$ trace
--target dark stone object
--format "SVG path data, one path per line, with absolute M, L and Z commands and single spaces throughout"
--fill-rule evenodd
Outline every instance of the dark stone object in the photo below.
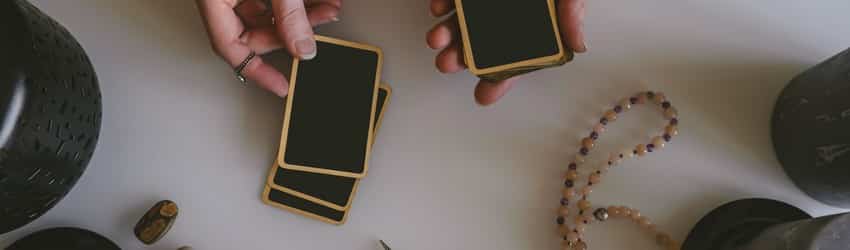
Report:
M 31 234 L 17 241 L 7 248 L 7 250 L 121 250 L 116 244 L 103 236 L 91 231 L 77 228 L 51 228 Z
M 728 203 L 713 210 L 699 221 L 689 234 L 682 248 L 684 250 L 840 250 L 846 250 L 850 244 L 850 213 L 813 218 L 801 210 L 791 205 L 778 201 L 763 199 L 745 199 Z
M 157 203 L 147 211 L 143 217 L 139 220 L 134 228 L 134 234 L 142 243 L 149 245 L 155 243 L 164 237 L 168 232 L 176 220 L 179 213 L 178 205 L 174 202 L 169 200 L 164 200 Z
M 16 229 L 38 218 L 61 200 L 71 189 L 83 173 L 95 149 L 101 125 L 101 95 L 95 72 L 89 59 L 80 45 L 64 27 L 24 0 L 0 0 L 0 66 L 0 234 Z
M 796 207 L 779 201 L 764 199 L 744 199 L 725 204 L 711 211 L 699 221 L 689 234 L 683 244 L 682 250 L 742 250 L 741 247 L 746 245 L 767 229 L 780 224 L 795 221 L 811 219 L 810 215 Z
M 783 90 L 777 101 L 772 119 L 772 138 L 776 154 L 786 173 L 800 189 L 813 198 L 829 205 L 846 208 L 850 208 L 850 48 L 799 75 Z

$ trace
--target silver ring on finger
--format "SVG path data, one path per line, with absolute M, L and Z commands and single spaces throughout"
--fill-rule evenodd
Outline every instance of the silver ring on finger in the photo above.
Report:
M 247 66 L 256 55 L 255 51 L 251 51 L 249 55 L 237 66 L 233 69 L 236 75 L 237 80 L 244 84 L 247 84 L 247 80 L 242 73 Z

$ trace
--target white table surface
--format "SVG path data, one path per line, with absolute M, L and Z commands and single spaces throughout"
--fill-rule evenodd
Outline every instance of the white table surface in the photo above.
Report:
M 758 197 L 778 199 L 794 204 L 817 216 L 842 212 L 809 199 L 786 178 L 773 153 L 769 131 L 769 119 L 777 93 L 794 75 L 849 46 L 850 0 L 588 1 L 586 25 L 590 51 L 562 68 L 539 72 L 524 78 L 503 101 L 492 107 L 478 107 L 472 99 L 475 78 L 467 73 L 442 75 L 432 66 L 435 53 L 426 47 L 423 34 L 436 20 L 428 15 L 428 0 L 346 0 L 340 22 L 320 29 L 319 33 L 377 45 L 385 51 L 384 79 L 394 87 L 394 94 L 377 140 L 368 177 L 362 182 L 347 224 L 334 227 L 262 204 L 259 197 L 268 169 L 277 150 L 283 100 L 253 87 L 243 87 L 233 77 L 229 68 L 211 53 L 193 1 L 37 0 L 35 4 L 67 26 L 87 50 L 97 70 L 103 93 L 104 114 L 101 140 L 89 168 L 73 191 L 49 213 L 22 229 L 0 236 L 0 247 L 36 230 L 54 226 L 77 226 L 100 232 L 127 249 L 175 249 L 184 244 L 200 249 L 375 249 L 376 239 L 386 239 L 394 249 L 560 249 L 553 225 L 563 170 L 592 124 L 613 101 L 642 89 L 665 91 L 681 111 L 682 135 L 662 151 L 612 171 L 591 198 L 597 204 L 628 204 L 640 209 L 681 241 L 698 219 L 714 207 L 739 198 Z M 158 244 L 146 248 L 132 236 L 132 226 L 145 210 L 160 198 L 178 201 L 182 212 L 172 231 Z M 645 107 L 618 120 L 599 148 L 613 150 L 643 142 L 663 123 Z M 650 237 L 623 222 L 592 226 L 588 235 L 592 249 L 655 249 Z

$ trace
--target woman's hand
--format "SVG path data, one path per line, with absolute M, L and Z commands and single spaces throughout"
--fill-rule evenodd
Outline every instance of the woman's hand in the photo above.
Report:
M 457 16 L 452 12 L 455 8 L 453 0 L 431 0 L 431 11 L 432 15 L 439 17 L 451 14 L 446 20 L 434 26 L 427 34 L 427 44 L 433 49 L 441 51 L 436 58 L 436 66 L 442 73 L 454 73 L 466 69 L 461 46 Z M 572 48 L 574 52 L 581 53 L 587 51 L 582 30 L 582 22 L 584 15 L 585 0 L 557 0 L 559 23 L 566 48 Z M 489 105 L 499 100 L 512 86 L 516 78 L 512 78 L 501 82 L 480 81 L 475 90 L 475 97 L 477 102 L 482 105 Z M 521 5 L 521 0 L 516 2 Z
M 278 48 L 284 48 L 292 55 L 307 60 L 314 58 L 317 53 L 312 27 L 337 20 L 342 0 L 206 0 L 195 0 L 203 18 L 213 50 L 232 67 L 236 67 L 245 60 L 252 51 L 262 55 Z M 288 83 L 283 74 L 265 62 L 259 56 L 252 59 L 245 67 L 242 73 L 246 78 L 255 82 L 260 86 L 282 97 L 287 95 Z M 236 9 L 240 10 L 238 15 Z

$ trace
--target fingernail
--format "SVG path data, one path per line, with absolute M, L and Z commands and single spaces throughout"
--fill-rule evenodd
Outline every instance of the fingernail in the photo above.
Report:
M 299 40 L 295 43 L 296 50 L 299 56 L 303 60 L 310 60 L 316 57 L 317 53 L 316 48 L 316 44 L 313 38 L 309 38 L 305 39 Z
M 336 22 L 340 21 L 339 20 L 339 18 L 337 17 L 333 17 L 332 16 L 331 21 Z

